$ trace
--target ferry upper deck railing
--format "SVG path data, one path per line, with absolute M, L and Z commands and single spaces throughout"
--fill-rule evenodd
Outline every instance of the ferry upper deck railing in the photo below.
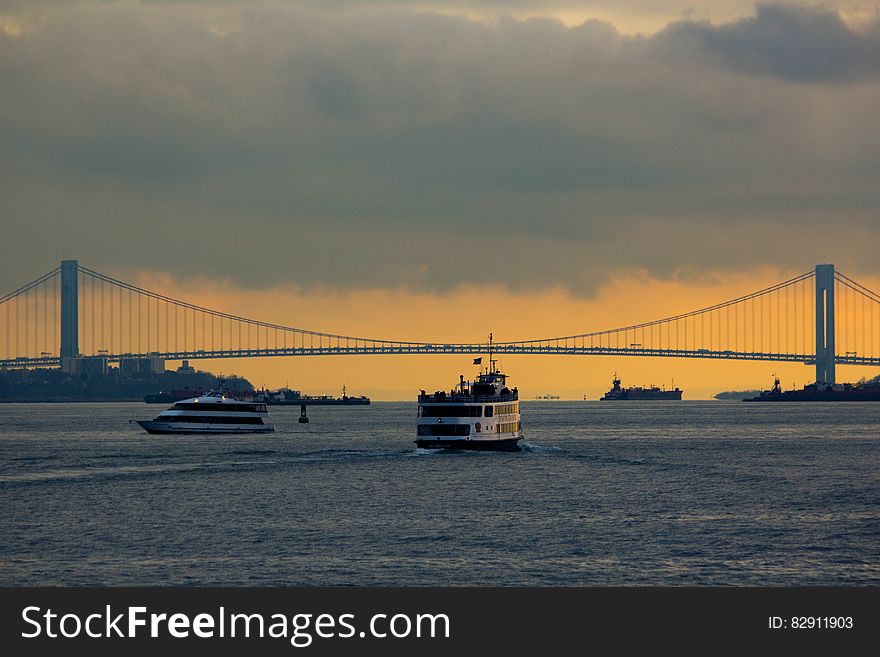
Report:
M 449 404 L 460 403 L 498 403 L 503 402 L 518 401 L 518 392 L 503 393 L 499 395 L 477 395 L 451 394 L 443 392 L 435 393 L 421 393 L 418 398 L 419 403 L 445 403 Z

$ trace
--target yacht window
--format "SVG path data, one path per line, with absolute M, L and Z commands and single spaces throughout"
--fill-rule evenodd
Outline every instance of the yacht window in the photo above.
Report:
M 178 403 L 174 404 L 171 410 L 210 412 L 266 412 L 266 404 L 260 404 L 240 403 L 230 402 L 216 404 L 196 403 Z
M 493 417 L 493 406 L 489 405 L 490 406 L 485 406 L 485 417 Z
M 154 420 L 159 422 L 180 423 L 215 424 L 264 424 L 261 417 L 214 416 L 204 415 L 200 416 L 190 415 L 185 416 L 159 416 Z

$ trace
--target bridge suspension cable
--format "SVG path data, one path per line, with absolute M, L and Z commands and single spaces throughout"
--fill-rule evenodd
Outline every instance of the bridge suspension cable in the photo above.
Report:
M 120 306 L 128 309 L 129 319 L 128 326 L 139 329 L 137 335 L 121 341 L 125 351 L 154 353 L 245 352 L 285 349 L 294 349 L 298 343 L 300 349 L 320 349 L 334 345 L 338 348 L 344 344 L 352 347 L 417 345 L 421 343 L 406 341 L 368 338 L 305 329 L 257 320 L 196 305 L 136 286 L 81 266 L 79 271 L 93 284 L 85 293 L 92 296 L 97 282 L 100 295 L 106 285 L 117 290 L 120 296 Z M 138 336 L 143 337 L 144 345 L 137 345 Z
M 837 346 L 836 350 L 838 358 L 847 361 L 852 358 L 866 357 L 870 359 L 878 355 L 880 344 L 880 295 L 841 273 L 835 271 L 835 279 L 838 289 L 838 293 L 836 316 Z
M 119 280 L 69 260 L 60 266 L 0 298 L 1 367 L 58 365 L 63 356 L 100 357 L 115 363 L 130 358 L 157 357 L 172 360 L 186 359 L 306 355 L 441 353 L 484 353 L 486 346 L 483 342 L 455 342 L 435 343 L 370 338 L 306 329 L 262 321 L 193 304 Z M 824 264 L 811 271 L 735 299 L 659 319 L 596 331 L 546 338 L 494 343 L 497 353 L 649 356 L 815 362 L 821 340 L 824 359 L 845 364 L 880 365 L 880 295 Z M 817 309 L 819 301 L 830 310 L 834 331 L 827 336 Z M 829 274 L 819 285 L 818 271 Z
M 55 268 L 12 292 L 0 297 L 0 325 L 4 334 L 0 342 L 2 353 L 0 365 L 11 362 L 36 360 L 40 364 L 47 363 L 57 356 L 58 333 L 57 329 L 58 305 L 58 281 L 60 268 Z
M 734 309 L 734 317 L 730 317 L 731 309 L 759 299 L 811 281 L 816 272 L 810 271 L 777 284 L 728 301 L 664 318 L 617 328 L 535 340 L 517 341 L 497 344 L 536 344 L 583 340 L 589 338 L 602 338 L 609 339 L 632 335 L 657 328 L 658 335 L 647 334 L 649 338 L 663 339 L 661 327 L 667 328 L 667 340 L 678 340 L 680 344 L 694 344 L 694 340 L 703 339 L 707 346 L 717 346 L 718 342 L 711 342 L 716 336 L 719 343 L 725 337 L 737 340 L 733 330 L 743 326 Z M 672 329 L 671 324 L 693 320 L 688 334 L 688 324 L 679 325 Z M 723 320 L 717 315 L 710 318 L 708 316 L 726 310 Z M 698 328 L 695 322 L 696 318 L 706 318 Z M 772 310 L 773 304 L 768 302 L 768 312 Z M 780 303 L 777 298 L 776 308 Z

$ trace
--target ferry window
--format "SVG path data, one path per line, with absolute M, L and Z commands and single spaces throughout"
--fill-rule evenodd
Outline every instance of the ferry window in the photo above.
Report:
M 493 417 L 493 406 L 485 406 L 485 417 Z
M 418 426 L 418 436 L 465 436 L 469 435 L 470 425 L 464 424 L 447 424 L 427 425 L 423 424 Z
M 497 433 L 506 433 L 518 431 L 521 429 L 521 422 L 512 422 L 510 423 L 502 423 L 497 426 Z
M 421 417 L 479 417 L 482 410 L 482 406 L 466 406 L 444 405 L 431 405 L 421 407 Z

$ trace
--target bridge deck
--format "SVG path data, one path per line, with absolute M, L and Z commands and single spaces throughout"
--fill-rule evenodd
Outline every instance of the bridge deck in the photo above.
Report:
M 239 349 L 210 351 L 206 350 L 166 352 L 154 352 L 146 354 L 109 354 L 92 357 L 105 359 L 114 364 L 125 358 L 157 357 L 167 360 L 191 360 L 266 357 L 386 355 L 445 354 L 479 355 L 486 353 L 486 345 L 482 343 L 441 345 L 427 344 L 379 344 L 375 345 L 314 347 L 294 347 L 271 349 Z M 814 354 L 754 352 L 737 352 L 729 350 L 680 350 L 636 348 L 589 347 L 565 345 L 537 345 L 518 343 L 502 343 L 493 345 L 493 352 L 500 354 L 523 354 L 544 355 L 649 357 L 794 362 L 810 365 L 816 363 Z M 58 367 L 61 363 L 61 358 L 53 357 L 23 358 L 0 360 L 0 368 L 45 367 Z M 843 365 L 880 366 L 880 357 L 836 356 L 836 363 Z

